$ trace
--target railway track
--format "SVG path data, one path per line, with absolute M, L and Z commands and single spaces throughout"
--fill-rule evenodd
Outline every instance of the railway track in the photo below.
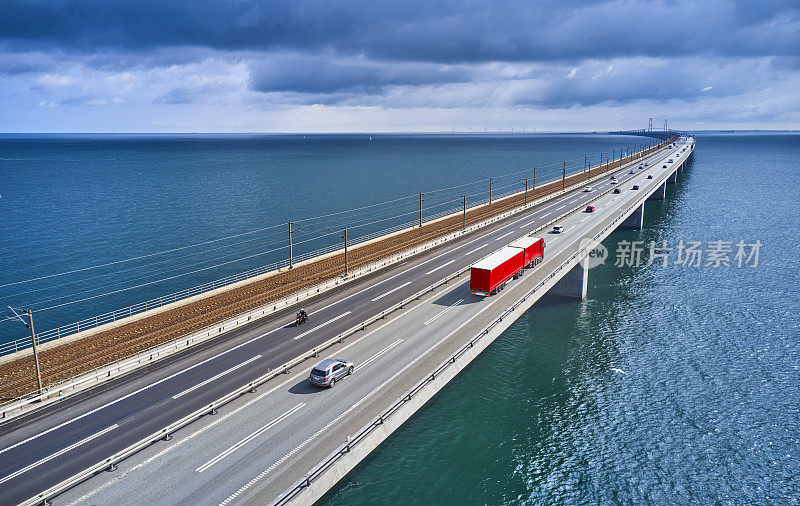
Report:
M 133 356 L 142 351 L 173 340 L 228 318 L 344 274 L 344 254 L 336 254 L 271 276 L 179 307 L 40 352 L 39 356 L 44 385 L 57 384 L 90 370 Z M 355 246 L 349 251 L 349 268 L 357 268 L 458 230 L 462 227 L 463 217 L 458 215 L 361 246 Z M 29 356 L 0 365 L 0 403 L 5 403 L 36 390 L 33 358 Z M 466 212 L 466 225 L 474 224 L 522 205 L 524 196 L 517 194 Z M 534 200 L 560 190 L 563 182 L 555 181 L 529 191 L 528 198 Z M 628 162 L 617 161 L 591 171 L 591 177 L 614 170 Z M 585 172 L 566 177 L 566 185 L 572 185 L 590 178 Z M 652 148 L 644 153 L 648 154 L 659 148 Z

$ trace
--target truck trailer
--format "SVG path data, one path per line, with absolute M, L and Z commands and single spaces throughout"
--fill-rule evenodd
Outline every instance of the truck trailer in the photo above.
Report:
M 522 249 L 524 252 L 524 268 L 532 267 L 543 260 L 545 244 L 543 238 L 526 236 L 511 242 L 508 246 Z
M 494 293 L 499 289 L 510 279 L 522 271 L 524 264 L 525 251 L 518 247 L 512 247 L 506 246 L 478 262 L 471 267 L 470 288 L 472 294 L 484 296 L 488 296 Z

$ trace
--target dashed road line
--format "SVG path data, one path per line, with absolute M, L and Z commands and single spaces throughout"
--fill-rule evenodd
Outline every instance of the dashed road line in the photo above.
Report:
M 404 341 L 400 338 L 364 361 L 353 370 L 360 370 L 381 356 L 389 352 L 390 351 Z
M 301 402 L 260 428 L 250 434 L 222 452 L 199 467 L 194 471 L 201 473 L 208 469 L 226 457 L 253 440 L 291 415 L 306 405 L 306 403 Z
M 488 243 L 486 243 L 482 245 L 466 253 L 465 252 L 465 256 L 468 256 L 473 253 L 476 252 L 484 247 L 488 246 Z
M 433 269 L 425 273 L 426 276 L 443 268 L 455 262 L 456 260 L 454 259 Z
M 236 370 L 262 357 L 263 356 L 259 354 L 249 359 L 218 374 L 202 382 L 179 393 L 171 397 L 174 399 L 177 399 L 193 391 L 206 385 L 211 382 Z
M 396 287 L 372 299 L 370 299 L 374 302 L 384 297 L 389 295 L 402 288 L 412 283 L 413 282 L 409 281 Z
M 456 306 L 460 304 L 465 299 L 461 299 L 449 306 L 436 315 L 431 318 L 422 325 L 428 326 L 426 325 L 428 325 L 443 315 L 451 309 Z
M 341 318 L 350 314 L 350 310 L 344 313 L 327 321 L 327 322 L 321 324 L 293 338 L 295 341 L 323 327 L 328 325 Z
M 62 449 L 27 466 L 15 472 L 0 479 L 0 484 L 4 483 L 51 460 L 60 456 L 82 445 L 107 433 L 115 429 L 120 425 L 115 424 L 104 429 L 73 444 Z

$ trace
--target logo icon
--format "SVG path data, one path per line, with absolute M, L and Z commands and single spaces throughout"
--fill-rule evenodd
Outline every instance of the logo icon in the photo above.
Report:
M 608 257 L 608 251 L 606 247 L 599 242 L 589 238 L 583 238 L 579 243 L 580 252 L 585 255 L 581 262 L 583 268 L 588 269 L 604 264 Z

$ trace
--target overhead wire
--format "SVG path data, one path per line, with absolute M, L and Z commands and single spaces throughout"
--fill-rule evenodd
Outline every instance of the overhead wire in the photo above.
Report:
M 286 222 L 224 237 L 120 260 L 105 263 L 4 284 L 0 284 L 0 288 L 68 275 L 154 257 L 215 243 L 285 226 Z M 42 311 L 158 283 L 242 261 L 286 248 L 289 244 L 235 259 L 142 284 L 40 309 L 37 311 Z M 291 223 L 308 223 L 328 218 L 350 214 L 396 203 L 417 197 L 418 193 L 355 208 L 297 220 Z M 172 260 L 161 260 L 155 262 L 99 275 L 28 291 L 16 295 L 49 290 L 65 285 L 84 282 L 89 280 L 147 267 L 166 262 Z M 325 224 L 314 224 L 315 229 L 297 231 L 299 237 L 314 236 L 294 243 L 302 244 L 323 238 L 333 233 L 317 234 Z M 249 239 L 211 249 L 187 254 L 184 258 L 220 250 L 280 234 L 276 232 L 265 237 Z M 352 225 L 347 228 L 359 228 L 415 214 L 419 211 L 408 212 Z M 424 194 L 429 195 L 449 190 L 471 186 L 487 182 L 489 177 L 441 189 L 430 190 Z M 48 299 L 46 301 L 58 299 L 132 281 L 128 279 L 103 286 L 98 286 L 69 295 Z M 531 168 L 495 176 L 497 180 L 529 172 Z M 429 211 L 461 199 L 459 198 L 422 207 Z M 535 167 L 539 170 L 550 167 L 563 166 L 567 162 L 555 162 L 550 164 Z M 167 272 L 187 267 L 184 263 L 180 266 L 172 267 L 159 272 Z M 214 259 L 188 264 L 188 266 L 194 266 L 221 258 L 219 255 Z M 497 191 L 515 186 L 518 182 L 512 184 L 496 187 Z M 486 195 L 485 191 L 473 193 L 467 196 Z M 566 161 L 571 162 L 587 157 L 579 157 Z M 0 296 L 0 298 L 7 298 L 10 296 Z M 145 276 L 133 279 L 141 279 Z

